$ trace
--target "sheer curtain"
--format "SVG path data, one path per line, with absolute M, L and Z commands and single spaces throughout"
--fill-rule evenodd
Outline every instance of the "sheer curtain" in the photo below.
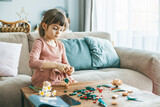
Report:
M 149 50 L 157 52 L 160 52 L 160 0 L 95 0 L 96 8 L 95 10 L 97 15 L 95 19 L 98 20 L 93 24 L 97 26 L 96 27 L 93 31 L 102 31 L 109 32 L 111 35 L 113 42 L 114 40 L 115 46 L 129 47 L 133 48 Z

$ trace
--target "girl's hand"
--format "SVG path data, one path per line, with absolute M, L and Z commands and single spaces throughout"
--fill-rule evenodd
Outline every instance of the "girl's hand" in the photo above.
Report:
M 70 77 L 71 75 L 75 70 L 74 69 L 74 67 L 70 67 L 70 69 L 65 73 L 68 74 Z
M 66 73 L 66 70 L 67 72 L 70 68 L 70 66 L 66 64 L 58 63 L 57 65 L 57 69 L 62 72 L 65 73 Z

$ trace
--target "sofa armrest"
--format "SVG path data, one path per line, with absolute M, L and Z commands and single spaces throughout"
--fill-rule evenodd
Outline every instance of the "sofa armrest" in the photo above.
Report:
M 115 47 L 115 49 L 120 59 L 120 67 L 123 68 L 131 69 L 137 71 L 138 71 L 144 74 L 152 80 L 153 84 L 153 93 L 158 94 L 156 95 L 160 95 L 160 53 L 157 53 L 149 51 L 137 49 L 125 48 L 119 47 Z

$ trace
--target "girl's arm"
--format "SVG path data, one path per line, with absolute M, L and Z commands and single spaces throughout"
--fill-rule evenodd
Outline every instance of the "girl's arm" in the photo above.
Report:
M 63 43 L 62 42 L 62 47 L 63 51 L 62 56 L 62 63 L 66 64 L 70 66 L 66 73 L 66 75 L 67 73 L 70 77 L 71 75 L 75 70 L 74 69 L 74 67 L 71 67 L 67 59 L 65 48 Z
M 65 64 L 70 65 L 67 59 L 65 48 L 63 42 L 62 45 L 62 63 Z
M 36 69 L 57 69 L 61 71 L 61 72 L 65 72 L 67 68 L 68 70 L 69 68 L 69 66 L 65 64 L 54 62 L 49 62 L 42 60 L 38 59 L 40 58 L 41 51 L 42 49 L 42 45 L 43 45 L 41 40 L 40 39 L 36 39 L 33 46 L 31 53 L 30 51 L 29 65 L 31 68 Z
M 44 62 L 43 67 L 42 65 L 42 69 L 58 69 L 59 71 L 64 72 L 64 73 L 70 69 L 70 66 L 69 65 L 56 62 Z
M 45 61 L 43 60 L 39 60 L 41 52 L 42 46 L 42 41 L 40 39 L 36 39 L 32 48 L 31 52 L 30 53 L 29 60 L 29 64 L 30 68 L 37 69 L 41 69 L 43 64 L 44 64 Z

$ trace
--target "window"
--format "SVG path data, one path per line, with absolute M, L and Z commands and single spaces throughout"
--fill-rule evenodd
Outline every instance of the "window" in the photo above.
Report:
M 159 33 L 160 25 L 160 13 L 159 0 L 100 0 L 96 0 L 97 20 L 97 31 L 105 31 L 110 33 L 112 37 L 112 39 L 115 43 L 116 46 L 121 46 L 149 50 L 156 51 L 160 52 L 160 31 Z

